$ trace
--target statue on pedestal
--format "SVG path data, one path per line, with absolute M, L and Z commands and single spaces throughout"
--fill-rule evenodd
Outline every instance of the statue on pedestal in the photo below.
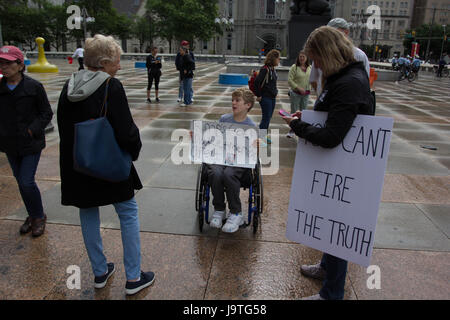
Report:
M 324 0 L 293 0 L 290 7 L 292 15 L 307 14 L 314 15 L 330 15 L 330 10 L 329 3 Z

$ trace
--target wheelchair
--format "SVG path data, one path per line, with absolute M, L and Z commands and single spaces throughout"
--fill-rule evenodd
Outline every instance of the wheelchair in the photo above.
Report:
M 248 169 L 241 182 L 241 188 L 249 190 L 248 201 L 248 217 L 241 227 L 248 227 L 251 223 L 253 228 L 253 233 L 255 235 L 261 222 L 261 215 L 263 211 L 263 187 L 260 161 L 258 160 L 254 169 Z M 199 229 L 201 233 L 205 222 L 209 225 L 209 204 L 212 193 L 208 181 L 208 177 L 205 163 L 202 163 L 198 170 L 195 201 L 195 208 L 198 213 Z

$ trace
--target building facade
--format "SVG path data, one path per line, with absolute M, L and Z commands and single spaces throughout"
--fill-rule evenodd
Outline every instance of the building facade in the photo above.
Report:
M 416 0 L 414 8 L 412 21 L 411 26 L 412 28 L 416 28 L 424 24 L 429 24 L 433 23 L 448 26 L 450 19 L 450 0 Z
M 383 47 L 386 52 L 378 52 L 378 56 L 389 57 L 398 52 L 403 53 L 404 49 L 403 43 L 405 31 L 410 28 L 413 14 L 413 10 L 415 5 L 414 0 L 390 1 L 382 0 L 349 0 L 351 3 L 351 15 L 347 20 L 352 23 L 352 26 L 350 35 L 355 44 L 360 47 L 365 46 L 376 46 L 379 48 Z M 372 16 L 378 13 L 380 18 L 379 28 L 370 29 L 367 23 L 373 21 Z

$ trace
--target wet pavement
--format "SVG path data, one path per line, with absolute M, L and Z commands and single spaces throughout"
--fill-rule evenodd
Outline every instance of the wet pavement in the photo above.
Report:
M 176 102 L 178 94 L 178 74 L 171 61 L 164 65 L 160 86 L 160 103 L 146 104 L 147 75 L 144 69 L 135 69 L 132 61 L 123 61 L 118 77 L 124 85 L 134 119 L 141 131 L 143 147 L 136 166 L 144 186 L 136 195 L 140 210 L 142 261 L 142 269 L 155 271 L 155 284 L 132 297 L 125 297 L 125 280 L 119 222 L 112 206 L 103 207 L 101 211 L 103 244 L 108 261 L 115 262 L 117 271 L 103 290 L 93 289 L 93 276 L 82 238 L 77 209 L 60 205 L 59 151 L 56 115 L 52 121 L 56 129 L 47 135 L 47 148 L 43 151 L 36 176 L 48 219 L 45 235 L 35 239 L 17 232 L 26 215 L 17 186 L 4 154 L 0 154 L 0 299 L 273 299 L 292 300 L 319 293 L 321 282 L 300 275 L 300 265 L 315 263 L 322 257 L 319 251 L 288 241 L 285 236 L 288 202 L 297 141 L 284 138 L 289 129 L 275 111 L 270 129 L 279 129 L 280 167 L 276 175 L 264 175 L 264 210 L 260 230 L 254 236 L 250 227 L 228 235 L 207 225 L 200 234 L 194 203 L 197 165 L 175 165 L 171 159 L 171 151 L 180 142 L 170 140 L 174 129 L 188 129 L 192 119 L 217 120 L 223 114 L 231 111 L 231 94 L 235 87 L 218 85 L 218 75 L 226 70 L 224 65 L 198 62 L 194 83 L 195 101 L 192 106 L 182 107 Z M 381 289 L 368 289 L 366 269 L 350 262 L 344 299 L 450 299 L 450 139 L 449 78 L 437 79 L 424 73 L 417 82 L 410 83 L 374 82 L 377 98 L 377 115 L 392 117 L 395 121 L 377 226 L 372 261 L 381 270 Z M 59 74 L 31 74 L 44 84 L 55 112 L 61 87 L 77 66 L 53 59 L 60 69 Z M 81 268 L 81 289 L 68 289 L 66 282 L 70 275 L 66 270 L 71 264 Z M 286 81 L 279 81 L 280 92 L 276 108 L 290 109 Z M 257 124 L 262 117 L 257 103 L 249 115 Z M 438 150 L 431 150 L 420 146 L 431 146 Z M 244 203 L 246 191 L 242 191 Z

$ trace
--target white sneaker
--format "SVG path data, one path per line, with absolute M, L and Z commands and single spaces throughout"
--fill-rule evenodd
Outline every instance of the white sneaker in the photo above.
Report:
M 181 105 L 180 103 L 180 107 L 186 107 L 186 104 L 182 103 Z
M 179 98 L 178 100 L 177 98 L 177 102 L 181 102 L 183 100 Z
M 222 228 L 222 231 L 228 233 L 232 233 L 236 232 L 243 223 L 244 223 L 243 218 L 241 213 L 237 214 L 231 214 L 229 218 L 227 220 L 225 224 Z
M 210 226 L 214 228 L 220 228 L 222 227 L 222 223 L 225 212 L 223 211 L 215 211 L 213 215 L 212 216 L 210 223 Z
M 293 138 L 294 134 L 294 132 L 293 131 L 289 131 L 289 133 L 285 136 L 288 138 Z

